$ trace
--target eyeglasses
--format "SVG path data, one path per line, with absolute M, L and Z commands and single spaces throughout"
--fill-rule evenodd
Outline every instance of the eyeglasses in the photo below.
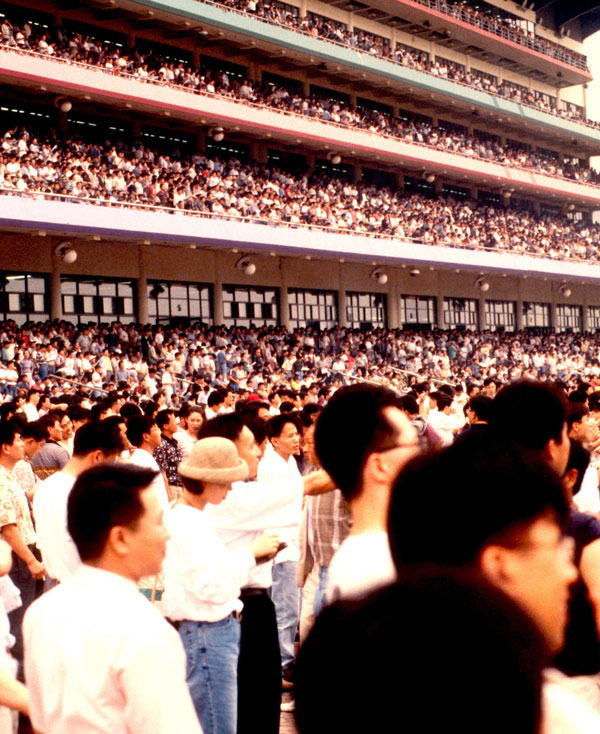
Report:
M 376 452 L 378 453 L 384 453 L 395 449 L 404 448 L 415 448 L 421 451 L 426 451 L 429 447 L 429 443 L 426 437 L 419 437 L 416 441 L 405 443 L 396 443 L 392 445 L 383 447 Z

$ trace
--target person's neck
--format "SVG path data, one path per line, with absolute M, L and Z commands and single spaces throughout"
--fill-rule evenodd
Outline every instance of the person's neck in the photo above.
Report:
M 11 459 L 5 458 L 0 458 L 0 466 L 1 466 L 8 471 L 12 472 L 17 462 Z
M 187 434 L 195 440 L 198 440 L 198 433 L 188 428 L 189 429 L 186 429 Z
M 201 511 L 206 507 L 207 503 L 206 499 L 204 499 L 203 494 L 198 495 L 190 492 L 184 488 L 180 497 L 177 504 L 180 504 L 192 507 Z
M 352 519 L 352 527 L 350 533 L 355 535 L 387 531 L 387 521 L 389 502 L 389 487 L 381 485 L 372 485 L 367 488 L 363 488 L 359 495 L 350 500 L 350 508 Z
M 121 562 L 117 559 L 110 556 L 102 556 L 102 558 L 84 561 L 84 565 L 101 570 L 107 571 L 122 577 L 137 584 L 140 579 L 130 569 L 124 568 Z
M 165 430 L 163 430 L 162 433 L 163 437 L 165 437 L 169 439 L 172 439 L 174 435 L 174 432 Z
M 291 453 L 285 453 L 277 449 L 274 449 L 277 454 L 287 463 L 292 455 Z
M 147 452 L 152 455 L 153 453 L 153 449 L 149 443 L 147 442 L 143 442 L 138 448 Z

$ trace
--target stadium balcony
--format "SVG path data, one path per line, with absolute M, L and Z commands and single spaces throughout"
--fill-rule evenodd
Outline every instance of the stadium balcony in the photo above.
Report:
M 358 129 L 351 129 L 333 122 L 327 122 L 217 95 L 193 93 L 164 82 L 143 81 L 131 76 L 114 74 L 96 67 L 44 57 L 33 53 L 17 53 L 0 49 L 0 78 L 18 79 L 21 85 L 40 91 L 60 93 L 90 103 L 104 103 L 111 106 L 133 109 L 159 116 L 175 118 L 206 126 L 218 125 L 231 132 L 296 145 L 300 144 L 308 150 L 324 156 L 333 149 L 346 159 L 384 164 L 396 167 L 400 164 L 409 173 L 422 175 L 425 170 L 431 175 L 443 176 L 459 183 L 491 187 L 516 196 L 544 196 L 557 204 L 575 205 L 581 208 L 600 208 L 600 187 L 548 175 L 535 171 L 476 159 Z
M 592 155 L 600 153 L 600 129 L 595 122 L 576 119 L 562 108 L 571 104 L 557 99 L 557 112 L 546 111 L 527 102 L 516 102 L 500 95 L 492 94 L 465 83 L 442 78 L 437 75 L 328 40 L 313 37 L 288 26 L 262 20 L 254 16 L 210 3 L 189 0 L 175 8 L 164 2 L 154 3 L 152 9 L 139 3 L 125 2 L 119 4 L 119 18 L 131 23 L 132 28 L 162 28 L 168 38 L 190 38 L 201 49 L 226 42 L 234 53 L 259 54 L 274 60 L 280 59 L 300 70 L 316 67 L 343 82 L 380 89 L 384 94 L 409 97 L 419 106 L 441 109 L 450 108 L 463 117 L 478 115 L 491 123 L 519 127 L 532 131 L 540 129 L 546 134 L 565 141 L 574 140 L 584 148 L 583 154 Z M 116 16 L 113 2 L 94 9 L 95 18 L 110 20 Z M 555 91 L 560 85 L 560 79 L 553 76 L 552 84 Z M 577 117 L 585 111 L 580 107 Z M 534 89 L 535 94 L 546 94 Z
M 371 0 L 368 6 L 359 3 L 359 9 L 365 8 L 367 17 L 379 20 L 383 23 L 390 19 L 394 26 L 413 35 L 418 35 L 425 40 L 432 40 L 463 53 L 479 55 L 492 63 L 502 60 L 506 64 L 527 73 L 534 72 L 540 79 L 551 80 L 558 86 L 587 83 L 592 79 L 585 56 L 563 45 L 533 34 L 519 32 L 487 18 L 478 19 L 465 8 L 449 5 L 442 0 Z M 128 10 L 156 18 L 163 13 L 196 19 L 223 29 L 235 30 L 254 35 L 254 30 L 244 17 L 238 17 L 233 29 L 225 16 L 211 13 L 206 0 L 186 0 L 176 3 L 172 0 L 141 0 L 124 4 Z M 272 40 L 281 41 L 286 46 L 285 39 L 275 32 Z M 113 7 L 109 1 L 106 7 Z

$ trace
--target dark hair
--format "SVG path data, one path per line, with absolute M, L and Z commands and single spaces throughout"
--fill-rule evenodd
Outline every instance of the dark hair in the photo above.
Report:
M 445 392 L 437 391 L 432 393 L 430 397 L 436 402 L 437 407 L 439 411 L 443 411 L 447 407 L 452 406 L 452 398 Z
M 105 421 L 87 422 L 79 427 L 75 433 L 73 445 L 73 456 L 83 457 L 92 452 L 99 450 L 106 456 L 119 453 L 125 448 L 122 436 L 117 426 L 112 423 Z
M 67 516 L 68 530 L 74 541 L 82 561 L 94 560 L 101 556 L 111 529 L 116 526 L 125 526 L 134 527 L 145 511 L 139 494 L 151 484 L 157 473 L 151 469 L 124 464 L 103 463 L 85 471 L 77 478 L 68 499 Z
M 15 439 L 21 432 L 20 427 L 12 420 L 0 422 L 0 448 L 4 445 L 10 446 L 14 443 Z
M 160 406 L 156 401 L 152 400 L 148 400 L 143 404 L 142 409 L 143 415 L 147 417 L 153 418 L 157 412 Z
M 79 422 L 81 421 L 86 422 L 91 420 L 91 410 L 85 408 L 81 405 L 77 404 L 74 404 L 69 407 L 67 412 L 70 418 L 73 422 Z
M 580 491 L 585 473 L 590 463 L 591 453 L 577 440 L 571 439 L 569 456 L 565 473 L 572 469 L 577 469 L 577 479 L 572 489 L 572 495 L 574 496 Z
M 127 424 L 126 434 L 127 438 L 132 445 L 138 447 L 142 444 L 144 434 L 148 434 L 156 424 L 154 418 L 146 415 L 142 416 L 133 415 L 128 421 Z
M 48 439 L 48 430 L 39 420 L 37 421 L 28 422 L 21 430 L 21 438 L 26 439 L 31 438 L 37 442 Z
M 317 420 L 315 434 L 315 445 L 317 456 L 323 467 L 340 489 L 347 500 L 358 494 L 361 484 L 362 469 L 369 454 L 378 450 L 390 437 L 394 430 L 388 423 L 382 411 L 387 407 L 400 407 L 397 395 L 388 388 L 363 383 L 341 388 L 335 392 Z
M 299 423 L 295 415 L 288 413 L 281 413 L 283 414 L 272 416 L 267 422 L 267 434 L 270 439 L 281 436 L 282 431 L 287 424 L 292 424 L 300 431 Z
M 122 404 L 119 410 L 120 415 L 127 420 L 135 415 L 139 416 L 142 415 L 142 411 L 139 406 L 135 403 L 131 402 L 127 402 Z
M 234 413 L 229 413 L 217 416 L 204 422 L 201 427 L 198 436 L 199 439 L 211 437 L 220 437 L 227 438 L 232 441 L 236 441 L 239 437 L 243 429 L 244 425 L 240 416 Z
M 393 720 L 418 721 L 419 732 L 457 730 L 464 734 L 479 734 L 484 727 L 486 734 L 535 734 L 539 731 L 543 666 L 547 661 L 543 639 L 529 616 L 499 589 L 455 575 L 439 574 L 402 578 L 397 583 L 363 599 L 337 603 L 323 610 L 298 654 L 295 676 L 296 717 L 299 734 L 329 734 L 335 730 L 350 734 L 388 731 Z M 451 665 L 452 673 L 436 691 L 434 702 L 427 682 L 441 663 Z M 336 674 L 331 676 L 331 667 L 323 661 L 335 661 Z M 406 675 L 399 672 L 399 660 Z
M 207 399 L 207 407 L 211 408 L 224 402 L 225 398 L 227 394 L 222 390 L 217 389 L 210 394 Z
M 535 451 L 542 451 L 551 438 L 560 444 L 562 440 L 562 432 L 567 416 L 565 395 L 553 386 L 531 380 L 519 380 L 510 385 L 503 387 L 493 400 L 490 410 L 489 426 L 496 436 Z
M 390 502 L 388 525 L 390 546 L 396 565 L 432 563 L 448 566 L 474 566 L 483 547 L 494 541 L 511 546 L 533 521 L 545 514 L 552 514 L 561 526 L 565 522 L 568 509 L 560 480 L 554 471 L 533 452 L 495 440 L 487 434 L 473 433 L 440 452 L 415 458 L 405 466 L 395 481 Z M 428 530 L 425 534 L 417 518 L 426 520 Z
M 405 395 L 399 398 L 399 407 L 411 416 L 417 416 L 419 411 L 417 400 L 411 395 Z
M 244 417 L 244 423 L 253 433 L 256 443 L 260 445 L 267 437 L 267 424 L 265 420 L 257 417 Z
M 583 418 L 589 414 L 589 410 L 585 404 L 577 402 L 572 402 L 568 404 L 567 422 L 567 426 L 569 431 L 570 431 L 574 423 L 577 423 L 581 422 Z
M 158 426 L 162 432 L 165 426 L 168 424 L 170 417 L 176 415 L 176 411 L 172 409 L 163 409 L 158 412 L 155 419 Z
M 478 395 L 473 397 L 468 401 L 467 406 L 469 409 L 475 413 L 477 420 L 487 422 L 489 419 L 490 407 L 493 401 L 489 396 L 482 395 Z

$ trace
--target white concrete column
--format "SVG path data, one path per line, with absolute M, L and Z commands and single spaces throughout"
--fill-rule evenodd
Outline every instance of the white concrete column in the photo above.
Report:
M 290 315 L 289 312 L 288 285 L 287 262 L 285 258 L 280 258 L 279 265 L 280 274 L 279 301 L 279 324 L 289 330 Z
M 144 324 L 148 323 L 148 306 L 147 283 L 146 253 L 143 244 L 138 247 L 138 267 L 137 290 L 137 319 L 139 323 Z
M 213 325 L 218 326 L 223 325 L 224 321 L 223 300 L 223 285 L 219 265 L 219 257 L 217 252 L 214 257 L 214 262 L 215 270 L 213 279 L 212 296 L 212 307 Z
M 478 299 L 478 326 L 479 330 L 484 330 L 488 328 L 485 309 L 485 297 L 481 295 Z
M 50 320 L 61 320 L 63 317 L 61 288 L 61 265 L 62 261 L 60 257 L 51 253 L 52 263 L 49 282 Z

